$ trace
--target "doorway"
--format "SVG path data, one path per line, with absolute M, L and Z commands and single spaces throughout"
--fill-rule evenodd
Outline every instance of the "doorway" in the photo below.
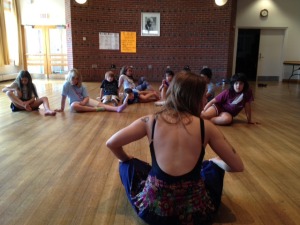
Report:
M 238 29 L 238 37 L 236 62 L 236 66 L 235 73 L 244 73 L 249 81 L 281 81 L 283 74 L 283 47 L 284 43 L 285 29 L 278 29 L 275 28 L 271 29 Z
M 66 30 L 64 26 L 24 26 L 23 28 L 25 60 L 25 69 L 31 73 L 49 77 L 51 75 L 61 74 L 65 74 L 68 72 L 67 55 L 67 51 Z
M 244 73 L 247 77 L 248 81 L 256 81 L 257 75 L 258 57 L 260 37 L 260 29 L 239 29 L 238 32 L 237 52 L 236 61 L 236 66 L 235 73 Z

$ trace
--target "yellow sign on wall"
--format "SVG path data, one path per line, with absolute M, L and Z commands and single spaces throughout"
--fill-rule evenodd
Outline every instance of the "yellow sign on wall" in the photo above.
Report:
M 121 52 L 124 53 L 136 53 L 136 32 L 128 32 L 122 31 L 121 34 Z

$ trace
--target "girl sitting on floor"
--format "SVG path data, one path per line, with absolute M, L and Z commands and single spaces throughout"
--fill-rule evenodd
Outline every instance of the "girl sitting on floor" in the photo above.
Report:
M 67 79 L 63 86 L 61 103 L 61 107 L 60 109 L 56 109 L 57 112 L 63 112 L 65 107 L 66 98 L 68 97 L 70 102 L 70 104 L 72 111 L 79 112 L 97 112 L 106 111 L 121 112 L 125 109 L 127 105 L 127 101 L 125 101 L 122 105 L 117 107 L 104 104 L 94 99 L 90 98 L 89 97 L 86 87 L 82 85 L 82 77 L 78 70 L 77 69 L 73 69 L 69 71 Z
M 25 70 L 21 70 L 15 80 L 10 86 L 6 87 L 2 90 L 10 99 L 12 103 L 11 104 L 11 108 L 13 112 L 25 110 L 28 111 L 37 110 L 41 104 L 43 104 L 45 111 L 45 115 L 48 116 L 52 116 L 56 115 L 56 112 L 50 109 L 49 102 L 47 97 L 43 97 L 39 98 L 36 88 L 32 81 L 32 78 L 29 72 Z

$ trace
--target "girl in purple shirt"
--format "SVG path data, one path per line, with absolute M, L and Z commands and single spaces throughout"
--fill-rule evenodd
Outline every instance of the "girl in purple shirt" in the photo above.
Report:
M 230 88 L 222 92 L 209 102 L 207 103 L 202 112 L 201 115 L 202 118 L 211 120 L 214 124 L 221 125 L 228 125 L 232 123 L 234 117 L 238 115 L 240 111 L 244 108 L 246 114 L 247 120 L 249 124 L 253 124 L 251 116 L 251 103 L 254 99 L 253 98 L 252 90 L 249 88 L 249 84 L 244 74 L 236 74 L 232 76 L 230 83 Z

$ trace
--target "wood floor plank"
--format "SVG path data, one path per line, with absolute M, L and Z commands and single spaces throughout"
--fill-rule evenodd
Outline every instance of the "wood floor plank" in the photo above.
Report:
M 64 113 L 59 113 L 54 117 L 45 117 L 43 106 L 37 111 L 12 113 L 9 108 L 10 103 L 5 93 L 0 93 L 0 225 L 78 225 L 146 225 L 136 215 L 127 199 L 118 174 L 118 161 L 106 147 L 105 143 L 111 135 L 141 116 L 160 110 L 151 103 L 130 105 L 121 113 L 110 112 L 92 113 L 71 113 L 68 103 Z M 219 128 L 243 159 L 245 166 L 245 172 L 236 174 L 226 173 L 221 208 L 213 224 L 288 225 L 297 225 L 300 220 L 300 178 L 300 144 L 299 140 L 300 114 L 300 85 L 296 84 L 269 82 L 267 88 L 259 88 L 251 83 L 255 98 L 252 107 L 254 121 L 259 121 L 260 125 L 247 125 L 244 111 L 237 116 L 233 125 Z M 34 80 L 40 96 L 48 96 L 51 109 L 60 108 L 62 80 Z M 144 138 L 136 142 L 125 146 L 125 150 L 136 157 L 151 163 L 148 140 Z M 91 97 L 96 98 L 99 92 L 100 83 L 86 82 Z M 216 155 L 207 146 L 205 160 Z M 0 82 L 0 89 L 11 82 Z M 158 88 L 159 83 L 153 83 L 154 88 Z

